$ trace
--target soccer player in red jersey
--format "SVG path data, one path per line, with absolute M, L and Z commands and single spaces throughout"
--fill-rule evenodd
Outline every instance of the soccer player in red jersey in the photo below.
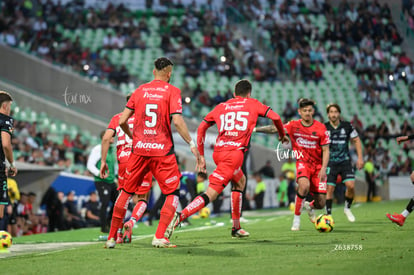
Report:
M 300 227 L 300 215 L 304 205 L 308 212 L 311 222 L 315 222 L 315 216 L 314 209 L 321 209 L 325 207 L 327 186 L 326 181 L 326 170 L 329 160 L 329 146 L 330 142 L 329 135 L 325 125 L 313 119 L 314 109 L 314 101 L 302 97 L 298 102 L 299 107 L 298 111 L 301 119 L 297 120 L 293 120 L 284 125 L 287 132 L 291 140 L 293 152 L 297 158 L 296 167 L 296 175 L 298 186 L 297 194 L 295 204 L 295 213 L 291 231 L 298 231 Z M 272 133 L 276 130 L 266 126 L 255 129 L 258 132 Z M 313 195 L 314 200 L 311 203 L 304 201 L 310 191 Z
M 400 226 L 403 226 L 407 217 L 414 209 L 414 197 L 412 198 L 411 198 L 405 209 L 401 212 L 401 214 L 396 213 L 392 214 L 387 213 L 386 215 L 388 219 Z M 409 135 L 411 136 L 401 136 L 396 139 L 398 143 L 399 144 L 406 141 L 414 139 L 414 135 Z M 411 172 L 410 178 L 413 184 L 414 184 L 414 171 Z
M 240 80 L 235 86 L 235 98 L 229 100 L 216 106 L 204 119 L 199 126 L 197 134 L 197 141 L 198 147 L 201 157 L 202 166 L 205 170 L 206 165 L 204 155 L 204 149 L 205 137 L 207 129 L 216 123 L 219 131 L 214 149 L 213 158 L 217 166 L 213 172 L 209 177 L 209 185 L 206 192 L 195 198 L 181 213 L 177 213 L 168 228 L 166 233 L 170 236 L 177 225 L 188 217 L 196 213 L 203 208 L 210 202 L 214 201 L 231 180 L 233 183 L 233 187 L 231 195 L 231 205 L 233 225 L 232 232 L 232 237 L 248 237 L 249 233 L 241 228 L 240 223 L 241 202 L 246 179 L 241 169 L 244 157 L 244 153 L 247 149 L 252 132 L 259 116 L 266 117 L 272 120 L 279 131 L 279 136 L 282 142 L 289 142 L 283 130 L 283 125 L 279 115 L 272 111 L 270 107 L 263 104 L 255 99 L 251 98 L 252 86 L 248 80 Z
M 115 204 L 110 231 L 106 247 L 115 248 L 115 236 L 125 214 L 128 202 L 132 194 L 136 192 L 137 187 L 140 194 L 145 187 L 141 184 L 147 172 L 152 172 L 158 183 L 162 192 L 166 196 L 166 200 L 161 210 L 160 221 L 152 242 L 153 247 L 175 247 L 165 236 L 166 229 L 173 218 L 178 204 L 179 186 L 181 174 L 174 154 L 174 150 L 171 127 L 171 120 L 181 137 L 190 145 L 191 152 L 195 155 L 198 169 L 200 162 L 200 155 L 188 131 L 187 125 L 182 117 L 181 91 L 169 83 L 171 77 L 173 64 L 169 59 L 162 57 L 154 61 L 155 67 L 153 71 L 154 80 L 141 86 L 136 89 L 127 104 L 119 120 L 119 124 L 123 131 L 132 139 L 132 153 L 128 161 L 126 181 Z M 135 118 L 132 135 L 128 125 L 128 120 L 133 114 Z
M 100 174 L 101 178 L 107 178 L 109 170 L 106 161 L 109 148 L 111 143 L 111 139 L 116 135 L 117 137 L 117 141 L 116 145 L 117 149 L 118 173 L 118 190 L 122 189 L 125 181 L 127 164 L 132 150 L 132 139 L 129 138 L 119 126 L 119 119 L 123 113 L 120 113 L 113 116 L 102 139 L 101 150 L 101 159 Z M 131 242 L 132 233 L 132 229 L 135 224 L 143 215 L 147 207 L 148 196 L 151 186 L 152 174 L 148 173 L 145 177 L 142 185 L 145 189 L 140 190 L 140 193 L 135 192 L 138 197 L 138 201 L 133 210 L 131 218 L 125 225 L 125 231 L 122 237 L 122 225 L 117 232 L 116 243 L 126 242 L 127 243 Z M 132 129 L 136 118 L 132 115 L 128 120 L 128 125 L 131 131 Z M 132 95 L 128 95 L 126 98 L 127 102 Z

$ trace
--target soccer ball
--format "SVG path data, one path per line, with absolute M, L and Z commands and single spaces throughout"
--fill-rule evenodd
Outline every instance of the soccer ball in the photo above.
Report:
M 315 228 L 320 232 L 330 232 L 333 230 L 334 226 L 334 221 L 331 215 L 322 214 L 318 216 L 315 222 Z
M 0 231 L 0 249 L 6 249 L 11 247 L 12 245 L 12 237 L 8 232 L 4 231 Z
M 211 212 L 209 208 L 207 207 L 205 207 L 201 209 L 199 213 L 200 217 L 203 218 L 208 218 Z

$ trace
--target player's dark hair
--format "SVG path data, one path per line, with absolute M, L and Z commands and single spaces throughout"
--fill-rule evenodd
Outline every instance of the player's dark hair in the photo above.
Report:
M 298 100 L 298 104 L 299 108 L 303 108 L 309 106 L 314 106 L 315 104 L 316 103 L 312 100 L 307 98 L 301 98 Z
M 203 172 L 198 172 L 197 176 L 202 177 L 205 181 L 207 178 L 207 174 Z
M 341 109 L 339 105 L 335 103 L 331 103 L 329 104 L 328 104 L 326 108 L 326 112 L 329 113 L 329 112 L 332 107 L 336 108 L 339 113 L 341 113 Z
M 126 97 L 126 101 L 128 102 L 132 95 L 132 93 L 129 93 Z
M 6 93 L 7 92 L 0 91 L 0 106 L 4 103 L 6 102 L 13 101 L 12 96 L 11 98 L 10 94 Z
M 238 96 L 245 96 L 252 91 L 252 85 L 249 80 L 243 79 L 239 81 L 238 81 L 235 86 L 235 95 Z
M 173 66 L 174 64 L 173 65 L 172 61 L 165 57 L 160 57 L 154 61 L 154 66 L 156 70 L 160 71 L 169 66 Z

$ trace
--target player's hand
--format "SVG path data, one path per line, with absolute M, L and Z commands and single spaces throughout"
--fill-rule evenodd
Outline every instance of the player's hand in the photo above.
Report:
M 326 167 L 322 167 L 319 172 L 318 174 L 318 178 L 319 178 L 321 182 L 325 182 L 327 179 L 326 171 Z
M 106 162 L 101 162 L 100 173 L 100 178 L 104 179 L 108 177 L 109 175 L 109 170 L 108 166 Z
M 196 171 L 206 173 L 206 166 L 205 157 L 200 155 L 199 160 L 197 163 Z
M 401 136 L 396 138 L 398 144 L 402 144 L 400 143 L 404 142 L 408 140 L 408 136 Z
M 7 174 L 7 175 L 12 177 L 16 176 L 18 171 L 16 167 L 12 166 L 8 169 Z
M 282 138 L 279 137 L 279 141 L 283 144 L 289 144 L 290 141 L 288 137 L 286 135 Z
M 356 163 L 356 167 L 359 171 L 360 170 L 364 167 L 364 162 L 362 158 L 358 158 L 357 162 Z

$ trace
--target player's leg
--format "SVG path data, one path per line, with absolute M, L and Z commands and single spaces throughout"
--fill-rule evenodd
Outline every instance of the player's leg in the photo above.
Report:
M 124 225 L 125 232 L 122 237 L 123 242 L 130 243 L 132 239 L 132 230 L 135 225 L 141 218 L 145 212 L 147 208 L 149 195 L 152 185 L 152 173 L 147 173 L 145 176 L 143 181 L 135 195 L 137 196 L 137 202 L 132 212 L 131 218 Z
M 109 203 L 110 198 L 110 194 L 108 189 L 107 188 L 107 183 L 100 181 L 95 181 L 95 186 L 98 193 L 100 202 L 101 202 L 101 206 L 99 214 L 99 216 L 101 224 L 101 232 L 105 233 L 108 232 L 107 219 L 107 207 Z
M 326 211 L 327 215 L 331 215 L 332 213 L 332 208 L 334 193 L 336 185 L 336 181 L 338 174 L 335 168 L 335 166 L 329 166 L 326 171 L 327 177 L 327 184 L 326 203 Z
M 198 196 L 183 209 L 179 216 L 179 220 L 178 223 L 193 215 L 198 212 L 203 208 L 207 206 L 210 202 L 212 202 L 217 198 L 219 193 L 211 186 L 209 185 L 207 188 L 206 192 Z
M 412 198 L 411 198 L 406 207 L 402 212 L 401 214 L 394 213 L 392 215 L 388 213 L 386 215 L 391 221 L 399 225 L 399 226 L 403 226 L 405 220 L 408 216 L 414 209 L 414 197 Z M 414 171 L 413 171 L 410 176 L 411 181 L 414 185 Z
M 132 212 L 131 218 L 125 223 L 123 227 L 124 229 L 124 233 L 121 239 L 123 243 L 130 243 L 132 240 L 132 231 L 137 221 L 139 221 L 145 212 L 147 208 L 149 193 L 148 191 L 146 194 L 141 195 L 135 194 L 137 202 Z M 118 244 L 118 240 L 117 238 L 117 242 Z
M 314 196 L 314 200 L 311 202 L 305 202 L 304 206 L 308 213 L 310 221 L 314 223 L 316 219 L 316 214 L 314 210 L 315 209 L 322 209 L 326 206 L 326 201 L 327 183 L 325 182 L 320 181 L 318 175 L 320 171 L 320 167 L 317 168 L 312 170 L 312 171 L 310 179 L 310 191 Z
M 126 181 L 125 181 L 123 189 L 118 196 L 114 206 L 111 225 L 106 246 L 108 248 L 114 248 L 116 243 L 115 239 L 119 228 L 121 227 L 125 216 L 129 201 L 132 196 L 136 191 L 140 183 L 143 181 L 144 175 L 146 175 L 148 171 L 148 163 L 146 162 L 146 158 L 133 154 L 130 157 L 127 172 L 129 175 Z
M 152 243 L 154 247 L 162 248 L 167 247 L 175 247 L 175 245 L 171 244 L 167 237 L 166 230 L 169 225 L 175 216 L 176 210 L 178 206 L 179 198 L 179 191 L 181 174 L 179 170 L 175 155 L 170 155 L 163 157 L 152 157 L 150 161 L 150 168 L 160 187 L 162 193 L 166 195 L 165 203 L 161 209 L 159 223 L 154 237 Z
M 245 237 L 249 237 L 250 233 L 241 228 L 240 221 L 242 205 L 242 195 L 245 188 L 246 182 L 246 178 L 241 170 L 238 171 L 233 178 L 234 182 L 233 187 L 231 194 L 231 209 L 233 225 L 232 230 L 232 237 L 236 237 L 240 238 Z
M 345 198 L 344 214 L 346 215 L 348 220 L 351 222 L 355 222 L 355 217 L 351 211 L 351 209 L 352 203 L 354 199 L 355 189 L 355 181 L 352 179 L 348 180 L 344 180 L 344 183 L 346 187 Z
M 298 231 L 300 228 L 300 217 L 301 213 L 305 200 L 306 197 L 309 192 L 310 184 L 309 178 L 304 176 L 301 177 L 297 179 L 298 187 L 295 202 L 295 210 L 293 222 L 291 229 L 293 231 Z

